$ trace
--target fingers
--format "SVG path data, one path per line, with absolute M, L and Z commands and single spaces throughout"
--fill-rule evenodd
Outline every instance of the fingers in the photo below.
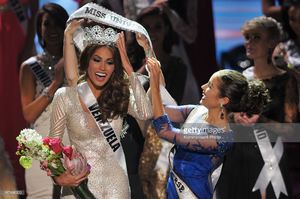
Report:
M 156 74 L 160 73 L 160 63 L 157 59 L 153 58 L 148 58 L 147 61 L 147 66 L 149 71 L 150 69 L 150 73 Z
M 123 30 L 122 32 L 118 33 L 117 46 L 120 51 L 122 51 L 126 50 L 125 43 L 125 38 Z
M 85 20 L 83 19 L 74 19 L 76 20 L 72 20 L 67 26 L 65 30 L 65 34 L 70 35 L 72 35 L 81 25 Z
M 75 184 L 78 184 L 75 186 L 78 186 L 83 180 L 87 179 L 88 176 L 90 172 L 88 171 L 90 170 L 86 170 L 84 171 L 80 174 L 75 177 Z

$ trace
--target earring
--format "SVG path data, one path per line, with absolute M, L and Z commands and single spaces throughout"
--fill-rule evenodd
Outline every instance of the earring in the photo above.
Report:
M 220 104 L 221 111 L 220 115 L 220 119 L 223 120 L 224 120 L 225 117 L 224 108 L 223 104 Z
M 268 50 L 267 63 L 270 64 L 272 63 L 272 58 L 273 50 L 274 49 L 270 48 Z

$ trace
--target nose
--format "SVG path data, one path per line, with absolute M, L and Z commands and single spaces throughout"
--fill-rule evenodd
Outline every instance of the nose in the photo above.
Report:
M 102 60 L 99 64 L 99 68 L 104 71 L 106 67 L 105 68 L 105 64 Z
M 207 87 L 207 82 L 205 85 L 204 83 L 201 87 L 202 90 L 205 90 Z
M 245 42 L 245 45 L 248 45 L 252 43 L 253 41 L 253 39 L 251 38 L 245 38 L 244 42 L 245 40 L 244 44 Z

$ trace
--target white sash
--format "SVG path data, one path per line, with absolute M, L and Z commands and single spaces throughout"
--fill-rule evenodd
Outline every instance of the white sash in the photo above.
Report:
M 152 44 L 149 36 L 148 33 L 144 27 L 138 23 L 134 21 L 128 19 L 96 4 L 94 3 L 88 3 L 84 5 L 84 6 L 77 10 L 69 17 L 68 22 L 69 22 L 74 19 L 79 19 L 81 18 L 90 19 L 98 23 L 110 26 L 121 30 L 139 33 L 145 36 L 148 40 L 151 47 L 152 49 Z M 82 36 L 83 36 L 80 30 L 75 33 L 75 34 L 73 39 L 77 47 L 83 50 L 84 44 L 83 46 Z M 79 34 L 81 36 L 76 36 Z
M 282 141 L 280 137 L 277 138 L 274 148 L 273 149 L 269 139 L 267 131 L 265 130 L 262 131 L 255 129 L 254 132 L 255 137 L 259 147 L 261 154 L 265 164 L 264 165 L 252 190 L 253 191 L 260 190 L 261 194 L 265 193 L 269 183 L 270 181 L 272 185 L 277 199 L 279 198 L 281 192 L 288 196 L 288 195 L 282 175 L 279 166 L 279 162 L 283 154 L 283 146 Z
M 101 120 L 101 114 L 99 106 L 96 99 L 91 90 L 87 82 L 83 82 L 77 86 L 77 89 L 80 96 L 84 103 L 88 108 L 90 113 L 93 117 L 99 129 L 102 133 L 106 140 L 108 146 L 112 149 L 114 156 L 114 157 L 118 163 L 124 171 L 127 176 L 127 170 L 125 158 L 125 157 L 121 143 L 116 135 L 109 122 L 107 120 L 104 124 Z
M 197 197 L 195 195 L 186 184 L 175 172 L 173 168 L 173 159 L 175 148 L 175 146 L 174 145 L 170 152 L 169 157 L 170 164 L 171 168 L 171 176 L 178 195 L 179 199 L 197 199 Z
M 42 83 L 44 87 L 48 87 L 52 82 L 52 81 L 49 75 L 44 69 L 37 61 L 36 57 L 32 57 L 27 60 L 29 61 L 27 61 L 30 68 L 34 75 L 37 79 L 38 80 Z

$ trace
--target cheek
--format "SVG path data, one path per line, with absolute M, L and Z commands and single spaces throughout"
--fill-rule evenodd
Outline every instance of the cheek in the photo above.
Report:
M 87 72 L 89 75 L 94 73 L 94 72 L 97 67 L 97 66 L 94 62 L 90 61 L 89 64 L 88 69 L 87 67 Z
M 109 67 L 108 71 L 112 74 L 115 70 L 115 66 L 107 66 Z
M 87 72 L 88 77 L 91 77 L 92 73 L 92 71 L 91 67 L 88 67 Z
M 43 25 L 41 28 L 41 35 L 44 36 L 46 32 L 46 29 Z

